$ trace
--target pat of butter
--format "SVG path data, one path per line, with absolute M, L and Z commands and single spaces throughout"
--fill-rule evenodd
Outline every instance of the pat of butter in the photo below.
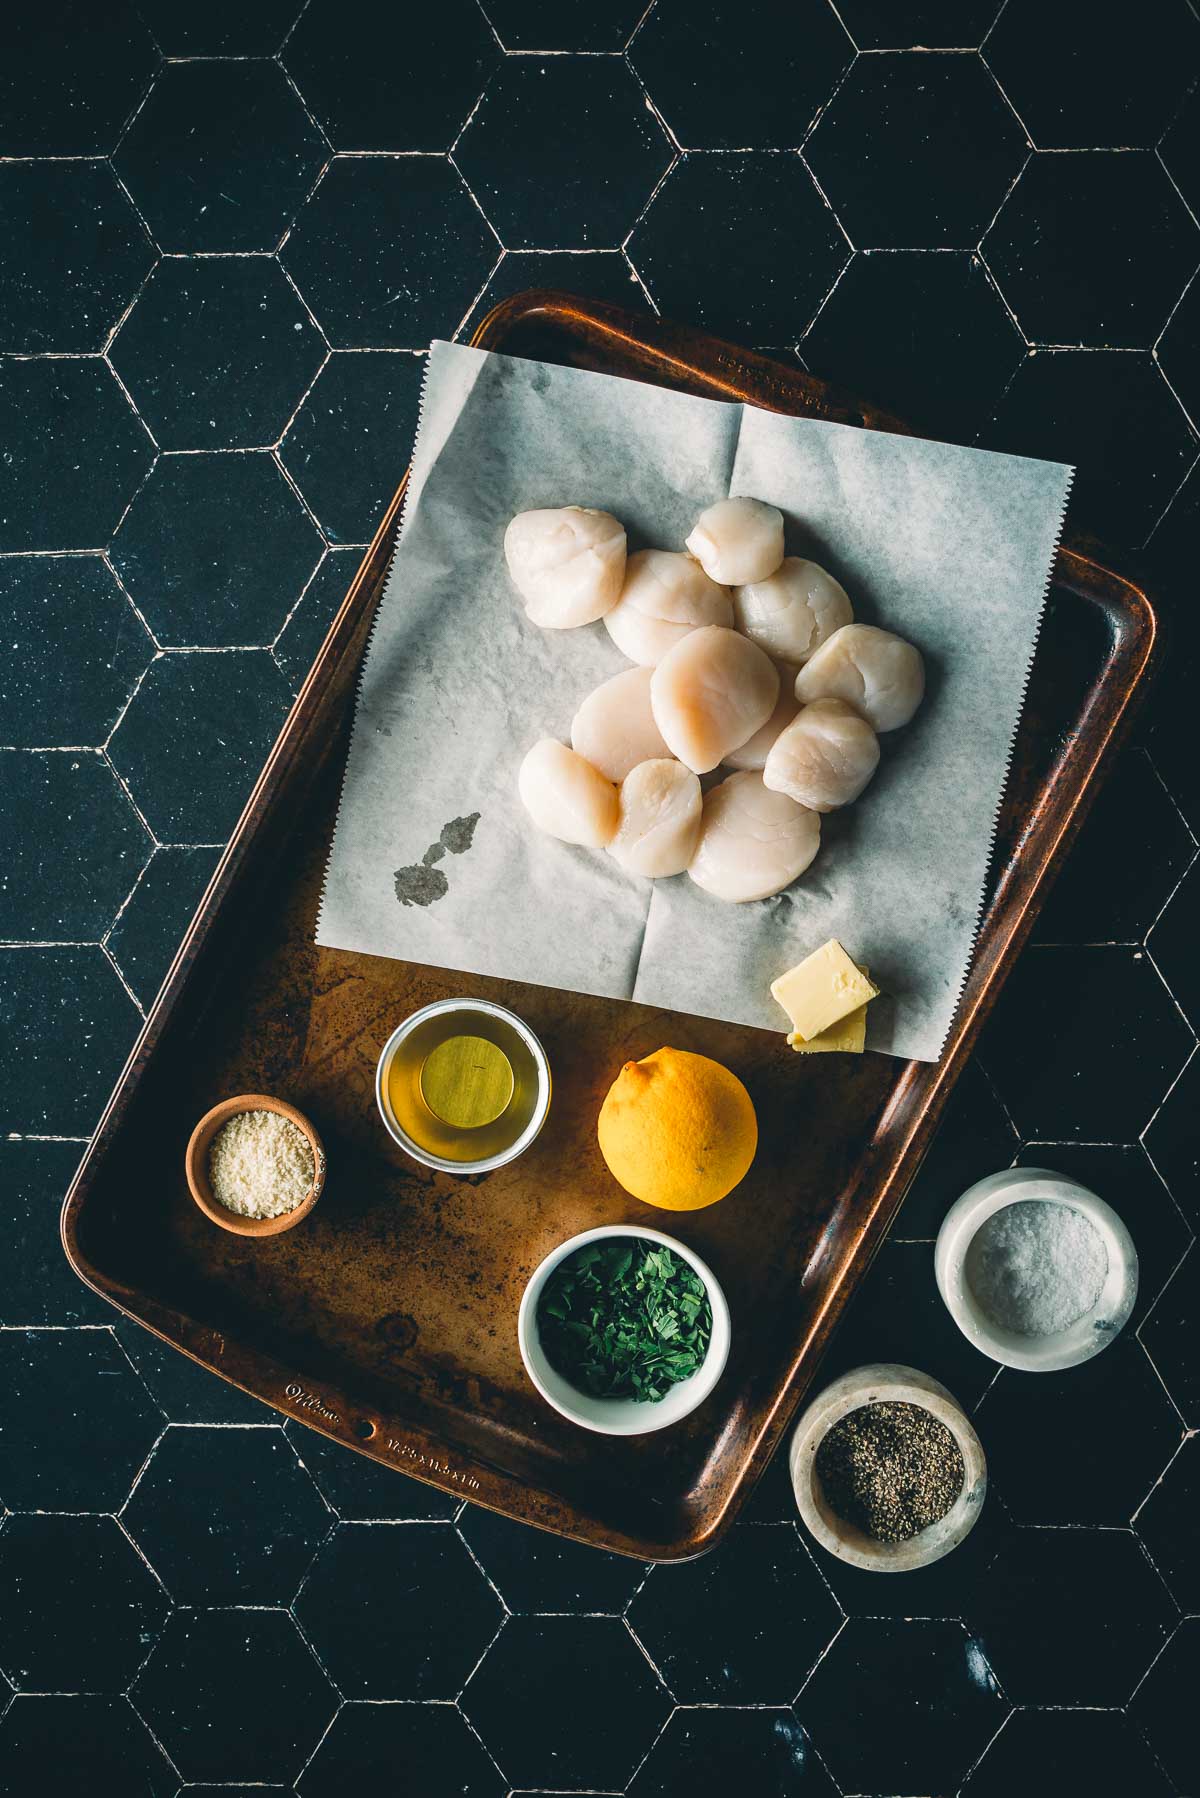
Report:
M 772 995 L 792 1019 L 793 1033 L 806 1045 L 877 996 L 879 990 L 851 959 L 838 941 L 833 938 L 771 984 Z
M 866 1003 L 823 1031 L 810 1041 L 805 1041 L 793 1031 L 788 1034 L 788 1043 L 797 1053 L 815 1053 L 834 1052 L 863 1054 L 865 1046 L 867 1005 Z M 864 967 L 859 970 L 865 977 L 870 971 Z

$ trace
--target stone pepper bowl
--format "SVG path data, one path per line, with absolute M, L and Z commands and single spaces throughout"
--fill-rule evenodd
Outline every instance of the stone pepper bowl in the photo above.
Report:
M 323 1189 L 326 1170 L 326 1157 L 319 1135 L 306 1116 L 287 1102 L 262 1094 L 243 1094 L 224 1100 L 205 1114 L 193 1130 L 185 1155 L 185 1170 L 189 1189 L 196 1204 L 210 1220 L 229 1232 L 243 1236 L 263 1237 L 278 1234 L 295 1226 L 312 1211 Z M 212 1192 L 208 1174 L 209 1149 L 218 1130 L 237 1112 L 257 1110 L 271 1111 L 285 1117 L 306 1136 L 313 1156 L 314 1178 L 308 1194 L 292 1209 L 274 1217 L 254 1218 L 235 1213 L 218 1203 Z
M 817 1543 L 840 1560 L 859 1569 L 889 1573 L 909 1571 L 931 1564 L 952 1551 L 973 1528 L 981 1513 L 987 1486 L 986 1463 L 981 1443 L 961 1407 L 937 1380 L 913 1368 L 895 1364 L 870 1364 L 847 1372 L 825 1389 L 806 1409 L 794 1431 L 789 1453 L 789 1468 L 800 1516 Z M 909 1540 L 894 1544 L 879 1543 L 833 1511 L 825 1497 L 816 1468 L 816 1454 L 825 1436 L 848 1412 L 883 1401 L 908 1403 L 922 1408 L 943 1423 L 955 1439 L 963 1459 L 964 1479 L 961 1493 L 946 1515 Z

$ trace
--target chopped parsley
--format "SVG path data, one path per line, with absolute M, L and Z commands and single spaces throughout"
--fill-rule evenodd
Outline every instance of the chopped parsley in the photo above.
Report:
M 633 1237 L 610 1237 L 584 1245 L 552 1271 L 540 1298 L 537 1315 L 540 1342 L 553 1368 L 579 1389 L 597 1397 L 658 1402 L 673 1385 L 694 1375 L 704 1361 L 711 1336 L 712 1312 L 704 1283 L 689 1265 L 666 1246 Z

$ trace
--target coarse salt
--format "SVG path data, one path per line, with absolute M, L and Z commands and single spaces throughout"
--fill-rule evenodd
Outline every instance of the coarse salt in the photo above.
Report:
M 250 1110 L 234 1114 L 217 1132 L 210 1147 L 208 1162 L 209 1181 L 214 1199 L 227 1210 L 251 1218 L 273 1218 L 295 1209 L 312 1189 L 315 1173 L 313 1152 L 307 1137 L 292 1121 L 276 1111 Z
M 964 1269 L 968 1283 L 993 1324 L 1022 1337 L 1057 1335 L 1096 1307 L 1109 1273 L 1108 1253 L 1100 1233 L 1084 1213 L 1067 1204 L 1048 1200 L 1021 1200 L 1000 1209 L 987 1218 L 970 1243 Z

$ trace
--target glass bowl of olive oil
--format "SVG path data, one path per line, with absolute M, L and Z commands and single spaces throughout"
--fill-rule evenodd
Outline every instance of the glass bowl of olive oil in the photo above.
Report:
M 425 1166 L 452 1173 L 471 1174 L 492 1171 L 519 1156 L 538 1135 L 550 1107 L 551 1085 L 549 1063 L 540 1041 L 524 1021 L 503 1007 L 482 999 L 452 998 L 426 1006 L 403 1021 L 385 1043 L 377 1067 L 376 1098 L 385 1127 L 402 1149 Z

